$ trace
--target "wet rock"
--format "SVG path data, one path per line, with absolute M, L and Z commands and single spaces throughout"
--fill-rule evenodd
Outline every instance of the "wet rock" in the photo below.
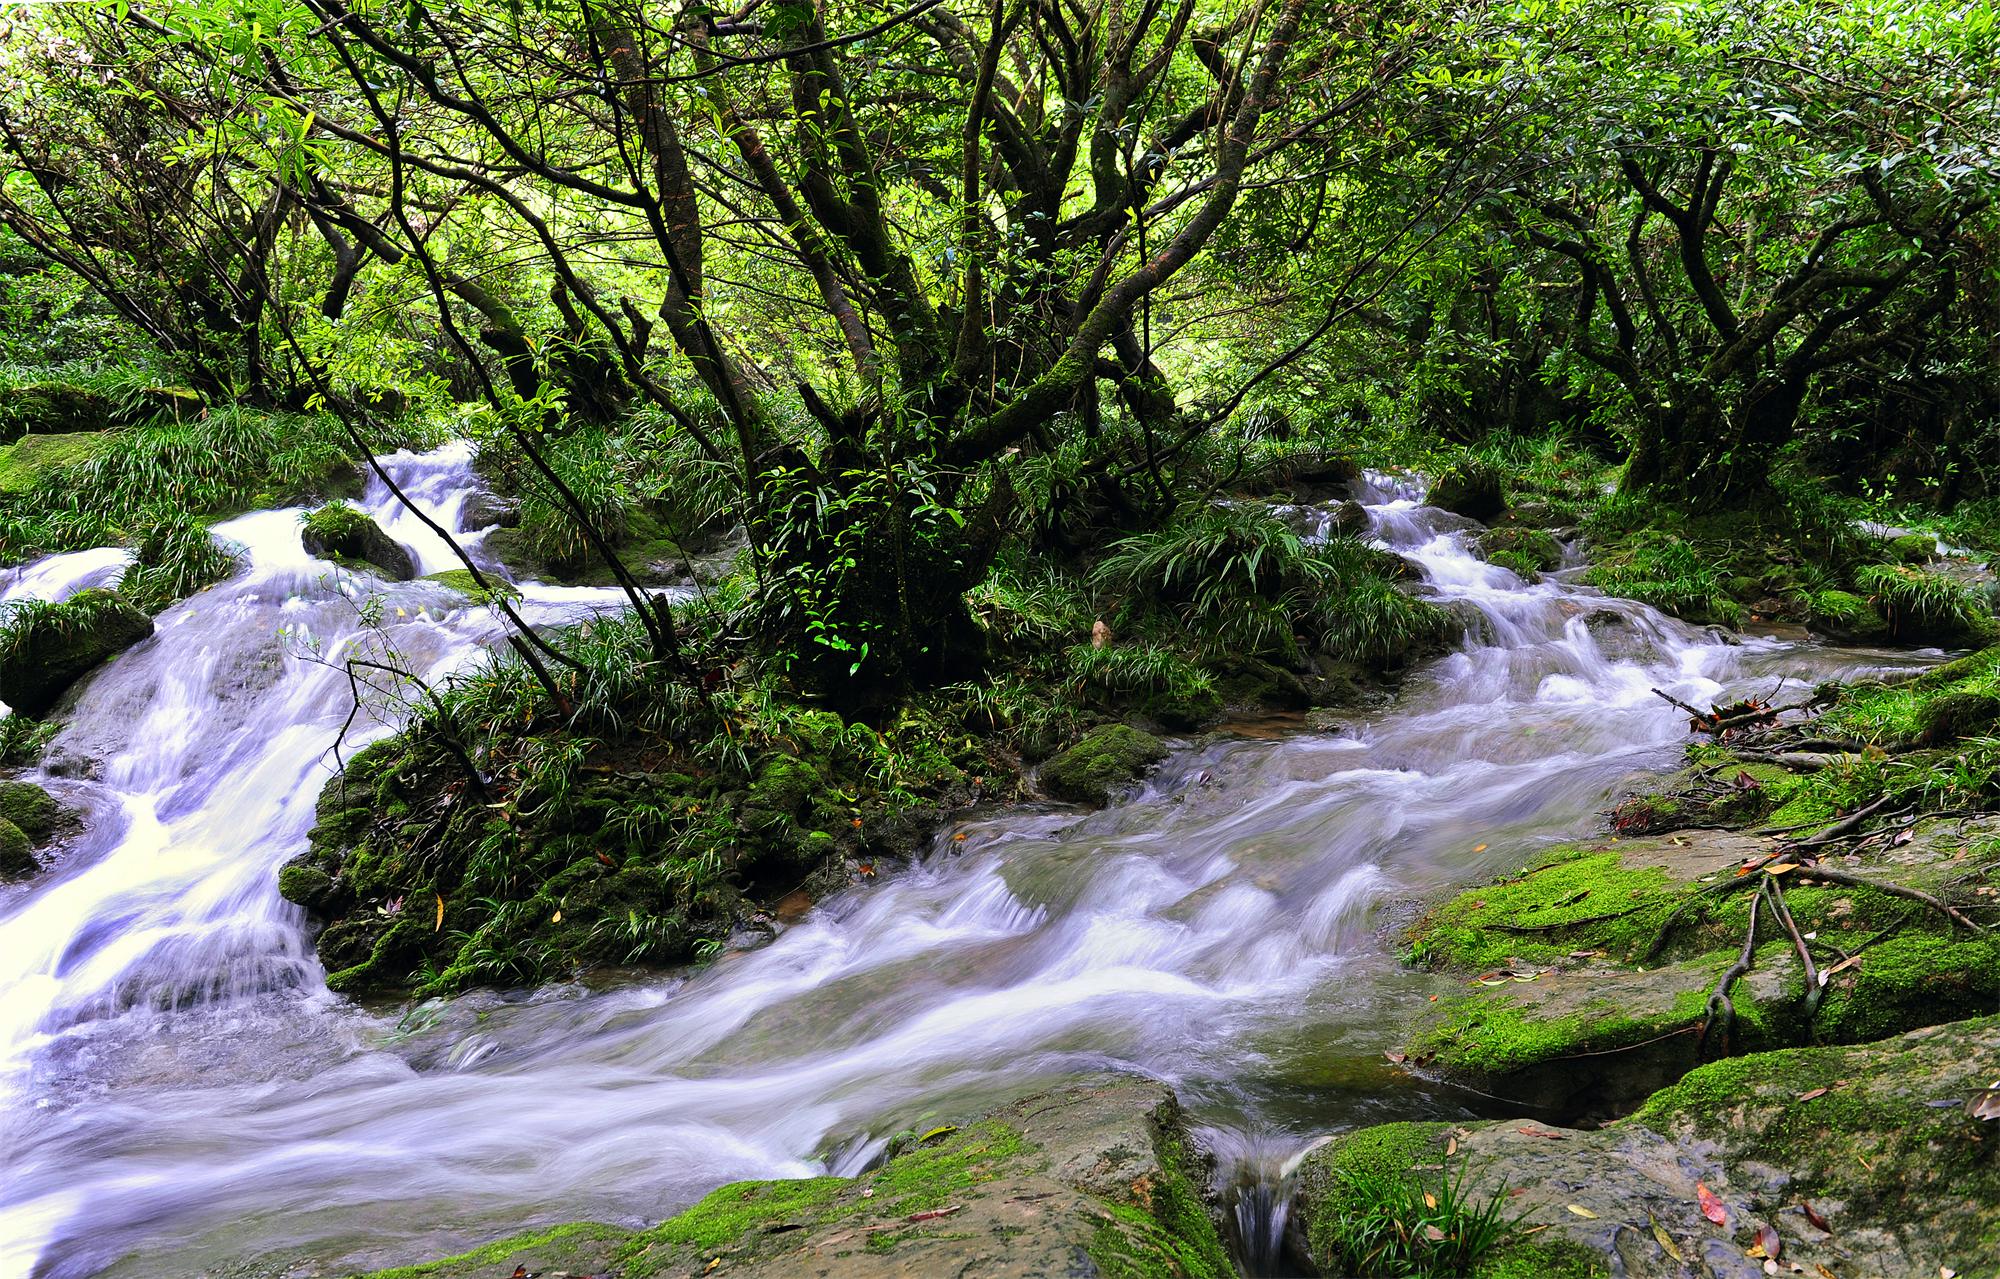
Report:
M 1332 510 L 1330 528 L 1335 532 L 1351 536 L 1362 534 L 1368 529 L 1369 519 L 1365 508 L 1357 501 L 1349 499 L 1340 503 Z
M 63 811 L 58 802 L 42 788 L 31 783 L 0 779 L 0 819 L 10 822 L 34 842 L 39 843 L 49 838 L 62 819 Z
M 50 710 L 69 687 L 100 664 L 153 633 L 153 620 L 113 591 L 92 587 L 59 604 L 34 606 L 19 611 L 0 628 L 0 699 L 17 713 L 38 717 Z
M 304 548 L 314 556 L 370 564 L 391 580 L 406 581 L 416 577 L 416 563 L 407 548 L 390 536 L 368 515 L 346 502 L 332 502 L 309 513 L 303 519 L 301 538 Z
M 1711 1021 L 1708 1000 L 1723 973 L 1738 961 L 1754 893 L 1717 890 L 1745 860 L 1770 851 L 1769 842 L 1721 830 L 1684 830 L 1665 836 L 1607 841 L 1548 850 L 1519 875 L 1463 894 L 1435 910 L 1410 931 L 1412 957 L 1463 980 L 1462 992 L 1420 1007 L 1398 1049 L 1428 1072 L 1567 1121 L 1612 1117 L 1714 1055 L 1820 1042 L 1864 1042 L 1944 1019 L 1987 1011 L 2000 1003 L 2000 951 L 1988 937 L 1954 934 L 1939 916 L 1909 913 L 1908 901 L 1869 889 L 1795 883 L 1785 896 L 1802 933 L 1816 935 L 1823 950 L 1867 945 L 1866 959 L 1837 973 L 1810 1000 L 1797 954 L 1781 932 L 1761 930 L 1752 966 L 1732 987 L 1733 1013 Z M 1974 834 L 1919 834 L 1888 859 L 1856 872 L 1935 894 L 1969 893 L 1962 859 L 1953 855 Z
M 491 589 L 482 588 L 472 573 L 465 569 L 452 569 L 424 575 L 423 580 L 437 582 L 465 597 L 470 603 L 483 606 L 502 598 L 512 599 L 520 596 L 520 589 L 491 570 L 484 572 Z
M 1099 804 L 1106 802 L 1114 790 L 1141 777 L 1149 767 L 1164 758 L 1169 751 L 1159 739 L 1122 723 L 1100 727 L 1044 764 L 1038 777 L 1050 795 L 1080 803 Z
M 1491 520 L 1506 510 L 1503 478 L 1498 468 L 1479 459 L 1467 458 L 1444 469 L 1433 480 L 1426 499 L 1429 505 L 1476 520 Z
M 32 874 L 40 867 L 33 854 L 31 840 L 18 826 L 0 816 L 0 880 L 23 877 Z
M 1159 1276 L 1163 1279 L 1224 1279 L 1234 1273 L 1197 1188 L 1205 1179 L 1203 1161 L 1170 1090 L 1155 1081 L 1107 1076 L 1023 1098 L 985 1117 L 903 1137 L 900 1152 L 876 1171 L 857 1176 L 727 1184 L 653 1229 L 631 1234 L 583 1224 L 509 1240 L 422 1268 L 435 1279 L 483 1279 L 516 1264 L 528 1272 L 617 1273 L 624 1279 L 661 1279 L 720 1271 L 756 1279 L 858 1279 L 952 1275 L 965 1279 L 1033 1279 L 1061 1275 Z
M 1547 572 L 1562 567 L 1563 548 L 1553 535 L 1541 529 L 1524 527 L 1503 527 L 1486 530 L 1477 537 L 1477 544 L 1482 554 L 1491 562 L 1502 563 L 1502 555 L 1525 565 L 1532 571 Z M 1507 563 L 1508 567 L 1513 568 L 1515 563 Z
M 467 495 L 461 509 L 461 521 L 466 528 L 477 529 L 492 527 L 515 528 L 520 524 L 520 506 L 518 501 L 482 489 L 473 491 Z
M 1298 1174 L 1294 1218 L 1299 1246 L 1324 1258 L 1339 1237 L 1351 1172 L 1366 1171 L 1433 1184 L 1446 1166 L 1463 1170 L 1475 1201 L 1500 1197 L 1536 1234 L 1526 1241 L 1590 1258 L 1634 1279 L 1752 1277 L 1765 1273 L 1761 1258 L 1746 1255 L 1762 1225 L 1777 1231 L 1785 1274 L 1898 1275 L 1983 1274 L 2000 1221 L 2000 1148 L 1991 1125 L 1969 1115 L 1966 1102 L 2000 1078 L 2000 1017 L 1987 1017 L 1918 1030 L 1871 1046 L 1797 1048 L 1709 1063 L 1649 1099 L 1632 1117 L 1593 1132 L 1552 1127 L 1538 1119 L 1377 1126 L 1337 1137 L 1308 1154 Z M 1718 1196 L 1726 1220 L 1718 1225 L 1700 1211 L 1699 1184 Z M 1528 1273 L 1573 1273 L 1550 1264 Z M 1812 1225 L 1805 1203 L 1831 1228 Z

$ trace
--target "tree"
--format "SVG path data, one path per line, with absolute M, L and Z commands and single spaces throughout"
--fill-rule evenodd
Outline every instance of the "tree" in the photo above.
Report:
M 1696 8 L 1527 5 L 1524 15 L 1560 9 L 1578 20 L 1568 41 L 1531 47 L 1520 68 L 1539 82 L 1538 103 L 1499 160 L 1518 174 L 1500 219 L 1514 239 L 1565 262 L 1574 275 L 1570 349 L 1613 379 L 1633 408 L 1626 487 L 1712 508 L 1755 502 L 1816 381 L 1910 340 L 1946 311 L 1962 287 L 1969 235 L 1987 227 L 2000 113 L 1994 78 L 1994 14 L 1929 6 L 1918 16 L 1850 5 L 1839 15 L 1739 0 Z

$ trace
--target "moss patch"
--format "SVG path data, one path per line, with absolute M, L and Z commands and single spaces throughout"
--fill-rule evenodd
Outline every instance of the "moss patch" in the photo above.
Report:
M 1054 796 L 1083 803 L 1102 804 L 1114 789 L 1137 779 L 1147 768 L 1165 758 L 1168 749 L 1158 739 L 1122 723 L 1100 727 L 1043 765 L 1040 775 L 1044 787 Z
M 0 447 L 0 494 L 23 494 L 30 490 L 47 474 L 59 468 L 76 466 L 86 462 L 107 447 L 108 436 L 97 432 L 80 433 L 28 435 L 5 447 Z
M 47 839 L 54 831 L 62 815 L 61 807 L 44 789 L 31 783 L 0 779 L 0 820 L 9 821 L 36 842 Z
M 614 1226 L 595 1223 L 570 1223 L 543 1230 L 528 1232 L 482 1246 L 456 1256 L 373 1272 L 361 1279 L 485 1279 L 489 1276 L 512 1274 L 517 1266 L 536 1274 L 568 1272 L 578 1274 L 596 1273 L 631 1232 Z

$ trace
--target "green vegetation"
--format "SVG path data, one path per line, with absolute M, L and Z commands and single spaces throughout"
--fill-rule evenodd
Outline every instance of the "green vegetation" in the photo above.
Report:
M 82 591 L 61 603 L 30 600 L 0 606 L 0 698 L 18 714 L 39 717 L 51 708 L 72 683 L 117 653 L 152 634 L 152 622 L 121 595 L 99 588 Z

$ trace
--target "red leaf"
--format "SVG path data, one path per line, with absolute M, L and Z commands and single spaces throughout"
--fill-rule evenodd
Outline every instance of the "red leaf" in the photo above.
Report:
M 1567 1139 L 1561 1134 L 1538 1130 L 1525 1127 L 1521 1127 L 1516 1130 L 1524 1135 L 1546 1138 L 1550 1140 L 1560 1141 Z
M 1697 1182 L 1697 1196 L 1703 1216 L 1718 1226 L 1727 1226 L 1728 1218 L 1727 1210 L 1722 1201 L 1703 1183 Z
M 1768 1224 L 1759 1225 L 1756 1236 L 1756 1244 L 1764 1256 L 1773 1261 L 1780 1260 L 1783 1248 L 1782 1240 L 1774 1227 Z
M 1809 1202 L 1802 1201 L 1801 1206 L 1808 1221 L 1817 1229 L 1828 1234 L 1832 1233 L 1830 1225 L 1813 1207 Z
M 1824 1087 L 1819 1087 L 1800 1094 L 1795 1099 L 1801 1102 L 1809 1101 L 1826 1094 L 1829 1090 Z
M 958 1205 L 944 1208 L 919 1212 L 908 1216 L 904 1219 L 909 1222 L 921 1222 L 945 1217 L 962 1210 L 963 1205 Z

